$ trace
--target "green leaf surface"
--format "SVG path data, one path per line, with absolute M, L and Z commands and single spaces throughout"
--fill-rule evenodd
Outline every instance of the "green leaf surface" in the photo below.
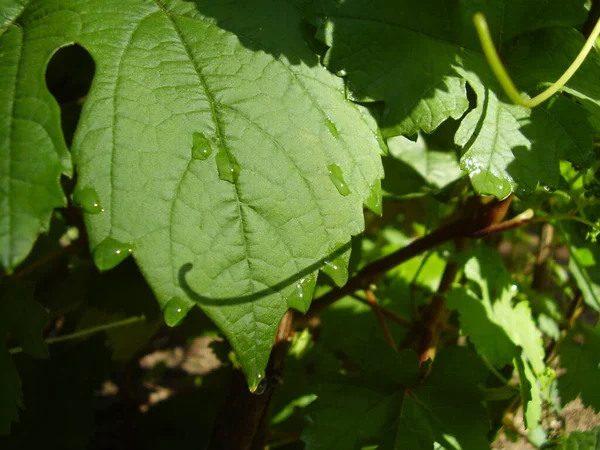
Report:
M 518 373 L 523 404 L 524 412 L 524 418 L 525 426 L 530 429 L 536 427 L 541 420 L 542 412 L 542 405 L 541 392 L 537 380 L 526 359 L 518 357 L 513 361 Z
M 559 347 L 558 352 L 560 360 L 560 367 L 566 370 L 558 379 L 558 386 L 563 405 L 573 400 L 579 395 L 584 405 L 593 407 L 596 411 L 600 411 L 600 391 L 598 387 L 600 383 L 600 355 L 598 351 L 600 347 L 600 335 L 597 330 L 582 324 L 580 324 L 569 333 Z
M 289 306 L 305 310 L 318 272 L 330 255 L 364 229 L 363 204 L 377 209 L 382 172 L 379 143 L 373 120 L 365 110 L 345 100 L 343 81 L 323 69 L 303 36 L 301 12 L 291 3 L 270 0 L 241 2 L 235 6 L 212 1 L 183 2 L 178 0 L 161 2 L 53 0 L 44 6 L 32 2 L 3 36 L 11 54 L 16 43 L 29 77 L 17 77 L 20 88 L 35 93 L 36 110 L 59 112 L 43 85 L 43 72 L 49 56 L 60 46 L 76 41 L 90 53 L 96 65 L 96 75 L 86 100 L 71 150 L 79 173 L 76 194 L 83 192 L 101 207 L 85 217 L 91 247 L 98 267 L 107 271 L 132 253 L 172 323 L 178 322 L 192 305 L 198 304 L 225 333 L 239 355 L 251 386 L 255 387 L 264 369 L 279 321 Z M 61 153 L 40 139 L 36 151 Z M 339 265 L 333 279 L 344 280 L 344 268 Z M 60 124 L 57 116 L 44 119 L 58 130 Z M 14 70 L 16 56 L 3 63 Z M 11 196 L 2 196 L 17 204 L 23 202 Z M 47 209 L 59 204 L 44 200 Z M 18 140 L 7 139 L 11 146 L 20 145 Z
M 381 383 L 392 384 L 396 383 L 413 384 L 416 380 L 413 368 L 417 363 L 416 353 L 410 351 L 395 353 L 389 348 L 375 314 L 369 306 L 347 296 L 325 311 L 321 317 L 323 328 L 320 334 L 320 343 L 333 354 L 341 353 L 368 374 L 379 379 Z M 393 323 L 388 323 L 389 329 L 396 340 L 407 331 Z
M 48 40 L 41 40 L 25 32 L 23 28 L 13 23 L 25 7 L 25 2 L 10 2 L 6 7 L 2 4 L 0 26 L 0 82 L 3 87 L 0 91 L 0 268 L 10 272 L 28 255 L 39 233 L 48 231 L 53 208 L 65 205 L 65 197 L 59 182 L 62 174 L 71 175 L 70 158 L 60 126 L 60 110 L 45 85 L 43 66 L 52 53 L 62 42 L 54 36 L 55 24 L 48 32 Z M 40 64 L 35 60 L 41 59 L 44 63 Z
M 48 356 L 47 346 L 42 337 L 42 331 L 47 315 L 43 307 L 33 300 L 34 286 L 25 282 L 5 278 L 0 281 L 0 375 L 1 381 L 0 386 L 0 434 L 9 434 L 11 423 L 16 422 L 19 416 L 18 408 L 22 406 L 21 381 L 12 357 L 6 345 L 9 338 L 13 339 L 21 345 L 23 350 L 32 356 L 40 358 L 44 358 Z
M 453 348 L 440 353 L 433 366 L 431 374 L 423 384 L 401 385 L 386 391 L 376 379 L 371 379 L 372 385 L 367 386 L 346 384 L 324 385 L 317 393 L 318 399 L 310 408 L 309 425 L 302 437 L 308 449 L 356 448 L 360 445 L 378 443 L 381 449 L 409 450 L 420 449 L 432 449 L 434 442 L 438 442 L 448 449 L 472 450 L 486 448 L 489 444 L 486 437 L 489 426 L 485 409 L 481 402 L 480 392 L 475 386 L 486 378 L 487 371 L 479 359 L 466 349 Z M 405 370 L 411 369 L 416 376 L 418 371 L 416 362 Z
M 543 344 L 540 332 L 535 325 L 528 302 L 522 300 L 514 305 L 513 300 L 517 292 L 516 285 L 510 284 L 510 278 L 497 252 L 485 247 L 479 247 L 474 255 L 465 263 L 465 276 L 476 283 L 480 291 L 479 295 L 468 288 L 459 288 L 450 293 L 448 300 L 448 307 L 459 310 L 461 327 L 470 338 L 479 352 L 493 364 L 499 366 L 509 364 L 518 353 L 516 348 L 521 346 L 537 377 L 542 376 L 545 370 Z
M 584 107 L 561 98 L 559 104 L 550 103 L 533 111 L 510 104 L 502 92 L 481 52 L 472 21 L 474 12 L 485 12 L 492 33 L 508 65 L 508 71 L 535 93 L 541 83 L 555 80 L 577 54 L 583 43 L 570 26 L 579 24 L 586 18 L 582 1 L 481 2 L 475 1 L 449 5 L 441 0 L 428 2 L 406 1 L 400 6 L 392 0 L 380 0 L 376 2 L 316 0 L 309 7 L 310 13 L 321 18 L 317 35 L 329 48 L 324 61 L 329 69 L 343 75 L 347 81 L 349 97 L 358 101 L 385 101 L 382 118 L 383 132 L 387 136 L 416 134 L 420 130 L 430 133 L 447 118 L 459 119 L 467 110 L 466 82 L 475 90 L 477 104 L 464 118 L 454 140 L 464 151 L 460 166 L 468 172 L 476 192 L 504 198 L 517 189 L 523 194 L 532 192 L 538 183 L 556 189 L 559 179 L 559 158 L 589 163 L 592 147 L 592 133 Z M 599 72 L 593 61 L 586 66 L 586 74 L 568 87 L 567 92 L 594 101 L 599 97 L 590 86 Z M 540 36 L 544 33 L 569 38 L 560 46 L 560 38 L 553 39 L 554 48 L 549 52 Z M 544 46 L 540 57 L 534 50 Z
M 464 175 L 459 165 L 454 151 L 441 151 L 430 148 L 426 140 L 422 135 L 418 135 L 416 142 L 404 137 L 394 137 L 387 140 L 389 153 L 383 160 L 387 177 L 383 180 L 382 187 L 386 193 L 399 197 L 414 196 L 428 192 L 434 192 L 446 186 Z
M 569 269 L 573 276 L 582 294 L 585 303 L 596 311 L 600 311 L 600 266 L 595 262 L 600 260 L 600 250 L 597 243 L 591 242 L 583 238 L 579 232 L 576 224 L 568 223 L 559 223 L 558 225 L 569 249 L 570 254 L 569 263 Z
M 403 399 L 402 392 L 395 392 L 387 394 L 378 392 L 372 389 L 349 385 L 321 385 L 317 392 L 318 399 L 317 408 L 312 411 L 308 417 L 310 424 L 301 437 L 309 450 L 320 450 L 349 449 L 355 448 L 380 435 L 390 419 L 396 415 Z
M 597 450 L 600 446 L 600 427 L 596 427 L 594 430 L 582 432 L 578 431 L 573 431 L 559 449 L 561 450 Z

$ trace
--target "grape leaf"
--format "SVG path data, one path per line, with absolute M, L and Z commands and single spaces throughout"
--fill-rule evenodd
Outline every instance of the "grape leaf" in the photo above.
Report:
M 441 352 L 434 363 L 431 374 L 424 383 L 397 386 L 395 390 L 386 390 L 378 380 L 371 378 L 368 386 L 349 383 L 320 386 L 317 401 L 310 406 L 309 423 L 302 436 L 308 449 L 356 448 L 358 444 L 379 443 L 379 448 L 400 450 L 431 449 L 435 440 L 448 449 L 480 449 L 489 446 L 486 436 L 489 426 L 486 411 L 481 402 L 481 393 L 475 386 L 486 378 L 487 371 L 479 359 L 470 351 L 460 348 L 451 348 Z M 412 369 L 414 376 L 419 372 L 415 357 L 413 363 L 404 370 Z
M 600 252 L 596 243 L 590 242 L 583 238 L 578 230 L 577 225 L 568 223 L 559 223 L 558 226 L 569 249 L 570 256 L 569 261 L 569 269 L 582 293 L 585 303 L 596 311 L 600 311 L 600 270 L 596 262 L 600 259 Z
M 459 311 L 461 328 L 473 343 L 478 352 L 495 366 L 502 366 L 513 362 L 519 374 L 527 427 L 533 427 L 541 419 L 541 400 L 538 379 L 545 381 L 547 376 L 544 360 L 544 350 L 540 332 L 534 322 L 528 302 L 521 301 L 513 305 L 513 299 L 517 293 L 513 286 L 498 254 L 481 246 L 465 265 L 465 276 L 474 282 L 480 290 L 480 295 L 468 288 L 462 287 L 452 290 L 448 296 L 448 306 Z
M 597 427 L 593 430 L 584 432 L 576 431 L 572 432 L 560 448 L 560 450 L 596 450 L 600 445 L 600 427 Z
M 530 307 L 526 301 L 521 301 L 513 305 L 513 299 L 518 291 L 510 282 L 510 278 L 498 254 L 485 247 L 479 247 L 465 265 L 465 276 L 477 284 L 481 294 L 460 287 L 455 293 L 449 296 L 448 307 L 458 309 L 460 315 L 461 327 L 471 338 L 477 349 L 493 363 L 499 365 L 510 363 L 517 346 L 522 347 L 535 373 L 539 376 L 545 371 L 543 342 L 531 314 Z M 488 337 L 494 334 L 494 340 Z
M 537 90 L 539 84 L 548 81 L 548 74 L 564 70 L 568 65 L 558 65 L 556 52 L 544 51 L 542 65 L 521 64 L 527 45 L 520 42 L 539 41 L 540 28 L 561 25 L 556 33 L 570 33 L 568 42 L 558 49 L 560 61 L 572 61 L 579 50 L 573 42 L 582 42 L 568 26 L 581 23 L 585 17 L 582 1 L 526 2 L 462 2 L 453 6 L 441 1 L 426 2 L 403 2 L 401 7 L 391 0 L 379 0 L 376 4 L 354 1 L 340 3 L 332 0 L 316 0 L 308 6 L 311 13 L 320 17 L 318 35 L 329 47 L 324 61 L 328 68 L 346 77 L 350 99 L 361 101 L 384 101 L 383 132 L 387 137 L 399 134 L 411 135 L 420 130 L 431 132 L 448 117 L 459 119 L 468 108 L 465 82 L 471 85 L 477 97 L 477 106 L 465 116 L 455 137 L 455 143 L 464 149 L 460 167 L 468 172 L 476 192 L 504 198 L 517 189 L 523 194 L 530 193 L 539 183 L 556 189 L 559 178 L 559 157 L 588 163 L 592 150 L 592 129 L 583 106 L 561 99 L 559 103 L 532 110 L 508 103 L 481 52 L 472 23 L 472 15 L 479 10 L 484 12 L 507 62 L 509 72 L 519 79 L 526 78 L 526 87 Z M 589 87 L 580 90 L 578 97 L 593 98 Z M 580 84 L 574 84 L 566 91 L 573 93 L 579 90 Z M 552 71 L 545 73 L 539 68 L 553 65 Z M 517 36 L 519 40 L 516 50 L 511 40 Z M 596 76 L 589 63 L 586 70 Z
M 25 33 L 23 28 L 13 24 L 25 7 L 24 2 L 11 2 L 1 7 L 0 40 L 0 82 L 3 88 L 0 92 L 0 268 L 10 272 L 28 255 L 39 233 L 48 231 L 53 208 L 65 205 L 65 196 L 60 185 L 60 174 L 71 175 L 71 162 L 61 129 L 59 108 L 46 88 L 42 68 L 37 74 L 35 60 L 40 47 L 57 44 L 57 39 L 50 38 L 44 43 Z
M 428 192 L 434 192 L 446 186 L 464 175 L 459 166 L 456 155 L 453 151 L 446 152 L 429 148 L 428 144 L 422 135 L 418 135 L 416 142 L 404 137 L 395 137 L 388 139 L 388 155 L 383 160 L 385 172 L 389 176 L 381 182 L 383 190 L 388 194 L 401 197 L 424 195 Z
M 24 351 L 34 357 L 43 358 L 48 356 L 47 346 L 42 338 L 42 329 L 46 319 L 46 313 L 43 307 L 33 300 L 33 285 L 24 282 L 5 278 L 0 281 L 1 294 L 0 299 L 0 377 L 0 399 L 0 434 L 8 434 L 12 423 L 18 419 L 18 407 L 22 406 L 21 381 L 11 355 L 6 347 L 7 338 L 13 337 L 20 343 Z
M 94 1 L 54 0 L 43 5 L 30 3 L 4 35 L 16 44 L 22 35 L 32 37 L 22 41 L 21 61 L 30 77 L 17 77 L 19 91 L 12 95 L 22 97 L 24 92 L 43 92 L 33 100 L 52 112 L 57 107 L 40 84 L 47 59 L 60 46 L 76 41 L 93 56 L 98 71 L 86 100 L 71 149 L 79 173 L 75 198 L 87 213 L 85 218 L 95 262 L 101 270 L 111 269 L 131 253 L 156 295 L 170 324 L 175 324 L 197 303 L 225 333 L 239 355 L 251 386 L 255 388 L 263 372 L 279 321 L 289 306 L 306 311 L 320 267 L 340 283 L 345 282 L 346 243 L 364 228 L 363 204 L 380 211 L 381 148 L 374 121 L 364 109 L 345 99 L 343 81 L 324 70 L 303 35 L 301 11 L 292 4 L 278 1 L 241 2 L 234 7 L 211 1 Z M 16 60 L 5 62 L 14 71 Z M 51 126 L 59 127 L 58 115 Z
M 587 406 L 592 406 L 596 411 L 600 411 L 600 393 L 597 387 L 600 382 L 600 358 L 598 352 L 600 344 L 600 335 L 597 330 L 579 323 L 576 328 L 571 330 L 559 347 L 558 352 L 560 360 L 560 367 L 566 370 L 558 379 L 558 385 L 562 403 L 566 404 L 580 395 L 583 403 Z
M 542 409 L 541 392 L 537 380 L 525 358 L 515 358 L 514 363 L 518 373 L 522 400 L 523 402 L 525 426 L 530 429 L 535 427 L 541 421 Z

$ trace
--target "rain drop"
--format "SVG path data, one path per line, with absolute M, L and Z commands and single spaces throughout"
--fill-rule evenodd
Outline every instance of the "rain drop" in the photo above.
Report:
M 347 282 L 348 278 L 348 273 L 347 264 L 342 255 L 332 260 L 325 260 L 321 270 L 332 279 L 337 286 L 343 286 Z
M 248 378 L 248 383 L 250 392 L 255 395 L 260 395 L 264 393 L 266 389 L 267 385 L 266 379 L 263 373 L 258 373 L 254 375 L 249 377 Z
M 220 179 L 226 181 L 233 183 L 237 181 L 239 175 L 240 169 L 239 165 L 235 157 L 224 147 L 220 147 L 216 156 L 216 161 Z
M 312 299 L 316 281 L 316 273 L 312 273 L 303 277 L 295 283 L 293 293 L 287 299 L 287 305 L 290 307 L 302 312 L 306 312 Z
M 342 69 L 336 72 L 337 77 L 338 76 L 341 77 L 345 77 L 347 74 L 346 70 L 344 69 Z
M 84 188 L 76 191 L 73 198 L 73 201 L 81 206 L 85 212 L 92 214 L 98 214 L 103 210 L 100 204 L 99 198 L 97 192 L 92 188 Z
M 132 251 L 132 246 L 129 244 L 123 243 L 107 236 L 98 246 L 96 246 L 92 253 L 94 261 L 99 270 L 103 271 L 111 269 L 115 267 L 130 255 Z
M 324 122 L 329 131 L 334 138 L 338 139 L 340 136 L 339 132 L 337 128 L 333 122 L 327 117 L 324 120 Z
M 329 176 L 334 185 L 338 191 L 341 195 L 346 196 L 350 194 L 350 190 L 347 184 L 344 179 L 342 170 L 339 166 L 335 164 L 328 165 L 329 172 Z
M 199 160 L 205 160 L 211 155 L 212 151 L 211 143 L 210 142 L 204 133 L 198 132 L 194 132 L 192 140 L 193 140 L 192 149 L 192 158 Z
M 371 210 L 374 213 L 380 216 L 382 215 L 382 200 L 381 181 L 379 178 L 371 187 L 370 191 L 370 195 L 365 202 L 365 206 Z
M 168 326 L 173 327 L 180 323 L 182 319 L 186 316 L 190 308 L 188 304 L 179 297 L 175 296 L 168 300 L 163 312 L 164 321 Z
M 266 379 L 262 379 L 257 386 L 255 391 L 251 392 L 255 395 L 262 395 L 266 390 L 267 384 Z

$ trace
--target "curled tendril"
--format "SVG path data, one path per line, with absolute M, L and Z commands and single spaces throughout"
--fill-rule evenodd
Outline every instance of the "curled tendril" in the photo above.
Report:
M 551 97 L 561 89 L 577 71 L 589 53 L 600 33 L 600 18 L 598 21 L 586 41 L 583 47 L 573 62 L 560 78 L 543 92 L 532 98 L 520 94 L 501 61 L 493 42 L 485 16 L 481 13 L 476 13 L 473 18 L 474 24 L 482 46 L 483 51 L 490 66 L 496 77 L 507 95 L 514 103 L 525 107 L 532 108 L 540 104 Z

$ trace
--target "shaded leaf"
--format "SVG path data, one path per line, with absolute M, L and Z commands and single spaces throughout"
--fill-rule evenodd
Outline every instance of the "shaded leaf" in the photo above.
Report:
M 521 194 L 531 193 L 538 183 L 556 188 L 559 175 L 558 158 L 590 162 L 592 133 L 584 107 L 561 99 L 559 106 L 549 104 L 534 111 L 508 103 L 481 52 L 472 22 L 474 12 L 485 12 L 492 33 L 508 65 L 508 71 L 519 79 L 526 78 L 525 87 L 534 92 L 542 81 L 554 81 L 557 77 L 549 77 L 569 67 L 557 64 L 557 52 L 561 61 L 574 59 L 581 45 L 575 51 L 576 31 L 567 27 L 583 22 L 585 15 L 582 1 L 524 2 L 463 2 L 450 5 L 442 1 L 423 2 L 411 1 L 398 3 L 388 0 L 374 2 L 315 0 L 308 10 L 322 17 L 318 35 L 329 47 L 324 60 L 329 69 L 346 76 L 350 98 L 359 101 L 385 101 L 382 118 L 384 134 L 389 137 L 400 134 L 412 135 L 420 130 L 431 132 L 447 118 L 459 119 L 468 107 L 465 82 L 475 90 L 477 104 L 464 118 L 454 140 L 464 151 L 460 166 L 469 173 L 475 190 L 480 194 L 491 194 L 503 199 L 518 188 Z M 535 52 L 528 52 L 528 46 L 540 47 L 541 40 L 537 30 L 558 25 L 557 34 L 569 34 L 568 42 L 559 47 L 557 38 L 551 51 L 543 51 L 539 65 L 520 63 Z M 592 95 L 589 87 L 582 87 L 578 95 L 583 98 L 600 98 Z M 581 87 L 581 83 L 571 85 L 567 91 L 572 93 Z M 510 41 L 517 36 L 519 40 L 517 47 Z M 587 85 L 594 84 L 588 74 Z M 592 74 L 589 63 L 586 70 Z M 552 70 L 544 72 L 552 64 Z
M 587 406 L 592 406 L 596 411 L 600 411 L 600 392 L 597 387 L 600 382 L 600 355 L 598 351 L 600 347 L 600 335 L 597 330 L 580 323 L 575 329 L 571 330 L 559 347 L 558 352 L 560 360 L 560 367 L 566 370 L 558 379 L 558 387 L 563 405 L 580 396 L 583 403 Z
M 48 357 L 48 350 L 42 336 L 42 331 L 47 315 L 43 307 L 33 300 L 33 286 L 28 283 L 5 277 L 0 282 L 0 377 L 2 381 L 0 385 L 1 398 L 0 407 L 0 434 L 6 434 L 10 431 L 11 423 L 16 422 L 19 416 L 18 408 L 23 406 L 21 390 L 21 381 L 12 357 L 7 348 L 8 338 L 12 338 L 21 345 L 23 350 L 32 356 L 43 358 Z

